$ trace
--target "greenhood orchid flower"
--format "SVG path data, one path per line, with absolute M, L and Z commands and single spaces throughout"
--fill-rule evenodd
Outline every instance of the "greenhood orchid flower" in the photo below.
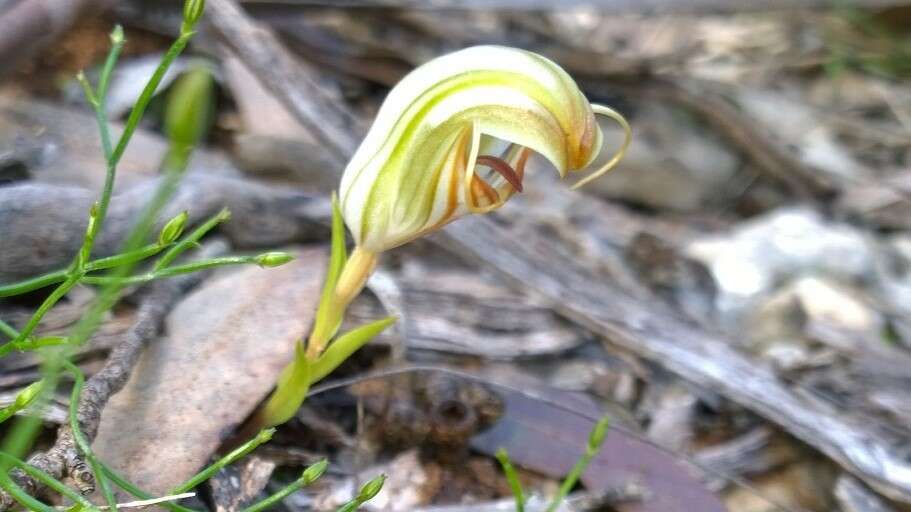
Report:
M 590 104 L 569 75 L 551 60 L 525 50 L 496 46 L 477 46 L 439 57 L 415 69 L 390 91 L 367 135 L 345 170 L 340 187 L 342 215 L 359 248 L 374 255 L 426 234 L 463 215 L 487 212 L 500 207 L 516 192 L 521 192 L 526 163 L 531 151 L 544 156 L 562 176 L 589 168 L 601 151 L 603 136 L 594 114 L 603 114 L 615 120 L 626 130 L 626 139 L 616 156 L 576 184 L 580 186 L 602 175 L 618 162 L 629 141 L 630 130 L 623 117 L 607 107 Z M 487 154 L 499 140 L 509 145 L 499 154 Z
M 609 116 L 625 130 L 625 138 L 618 152 L 574 185 L 578 187 L 604 174 L 620 160 L 630 141 L 631 129 L 623 117 L 608 107 L 590 104 L 567 73 L 550 60 L 530 52 L 499 46 L 478 46 L 446 55 L 418 67 L 390 91 L 371 129 L 346 168 L 340 186 L 340 199 L 333 198 L 332 246 L 329 268 L 313 327 L 305 345 L 286 368 L 277 387 L 251 424 L 260 428 L 285 422 L 306 398 L 307 389 L 396 320 L 392 316 L 337 335 L 347 307 L 360 292 L 375 268 L 380 253 L 433 231 L 465 214 L 489 212 L 498 208 L 523 187 L 526 164 L 533 151 L 545 157 L 563 176 L 595 166 L 604 138 L 594 114 Z M 356 245 L 351 255 L 346 254 L 344 225 L 352 232 Z

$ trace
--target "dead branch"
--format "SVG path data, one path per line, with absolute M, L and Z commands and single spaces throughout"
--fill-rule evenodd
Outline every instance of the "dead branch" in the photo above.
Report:
M 271 91 L 282 90 L 283 94 L 276 94 L 276 98 L 283 103 L 290 113 L 320 140 L 339 162 L 344 162 L 356 149 L 359 139 L 355 134 L 358 130 L 356 118 L 341 106 L 344 100 L 338 94 L 321 83 L 314 71 L 299 61 L 283 47 L 271 30 L 256 23 L 233 1 L 211 1 L 206 8 L 206 16 L 217 32 L 224 44 L 239 56 L 256 75 L 259 80 Z
M 122 343 L 113 349 L 104 367 L 87 381 L 78 404 L 77 417 L 83 434 L 91 444 L 97 433 L 102 411 L 110 398 L 124 387 L 144 346 L 150 342 L 158 335 L 162 321 L 186 290 L 201 281 L 209 273 L 198 272 L 176 278 L 161 281 L 152 285 L 141 301 L 134 326 L 125 334 Z M 58 479 L 68 476 L 73 478 L 84 495 L 93 492 L 95 486 L 94 477 L 77 447 L 69 423 L 65 422 L 59 429 L 55 444 L 45 452 L 35 454 L 28 460 L 29 464 L 46 472 Z M 41 483 L 19 471 L 13 471 L 15 482 L 29 494 L 34 496 L 40 494 L 44 489 Z M 0 493 L 0 511 L 7 510 L 17 502 L 6 493 Z M 203 249 L 204 256 L 210 257 L 225 250 L 223 242 Z

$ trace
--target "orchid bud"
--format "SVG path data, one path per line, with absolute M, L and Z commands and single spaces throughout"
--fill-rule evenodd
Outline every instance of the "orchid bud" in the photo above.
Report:
M 284 252 L 268 252 L 259 255 L 254 258 L 255 262 L 262 267 L 277 267 L 294 260 L 294 255 Z
M 477 46 L 442 56 L 415 69 L 390 91 L 368 133 L 345 170 L 340 186 L 341 206 L 344 218 L 359 247 L 376 254 L 428 233 L 465 214 L 487 212 L 500 207 L 516 192 L 521 192 L 526 163 L 532 151 L 545 157 L 562 176 L 589 168 L 601 151 L 603 136 L 594 114 L 607 115 L 626 129 L 626 140 L 617 155 L 575 185 L 579 186 L 603 174 L 618 162 L 629 141 L 629 127 L 623 117 L 609 108 L 589 103 L 570 76 L 554 62 L 528 51 L 498 46 Z M 495 150 L 497 144 L 506 145 L 502 151 Z
M 158 239 L 158 244 L 162 246 L 169 245 L 181 236 L 188 220 L 189 216 L 187 211 L 184 211 L 179 214 L 168 221 L 160 231 Z

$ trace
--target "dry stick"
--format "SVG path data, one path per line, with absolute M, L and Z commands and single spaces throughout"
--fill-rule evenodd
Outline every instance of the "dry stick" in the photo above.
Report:
M 135 322 L 120 344 L 112 350 L 104 367 L 87 381 L 80 398 L 77 415 L 83 434 L 90 443 L 94 440 L 98 430 L 102 411 L 109 399 L 124 387 L 145 345 L 158 335 L 161 323 L 171 309 L 182 296 L 185 290 L 201 281 L 209 273 L 199 272 L 154 283 L 141 301 Z M 59 428 L 55 444 L 47 451 L 33 455 L 27 463 L 59 479 L 63 477 L 67 467 L 73 468 L 77 471 L 71 475 L 77 482 L 88 483 L 93 477 L 75 443 L 72 430 L 66 423 Z M 40 494 L 44 487 L 34 479 L 14 470 L 14 481 L 30 495 L 34 496 Z M 0 493 L 0 511 L 9 509 L 15 502 L 7 493 Z M 207 257 L 222 247 L 210 247 L 202 251 Z
M 648 302 L 628 296 L 614 284 L 592 277 L 585 269 L 552 248 L 552 240 L 534 239 L 514 240 L 507 231 L 485 217 L 473 217 L 451 224 L 435 239 L 446 248 L 498 271 L 519 289 L 532 289 L 552 302 L 556 311 L 632 353 L 655 362 L 684 379 L 720 392 L 726 397 L 770 420 L 825 454 L 881 492 L 895 499 L 911 503 L 911 463 L 900 458 L 898 450 L 866 423 L 844 411 L 836 411 L 817 398 L 804 396 L 785 386 L 772 370 L 731 349 L 734 344 L 720 335 L 693 326 L 656 301 Z M 210 0 L 208 18 L 223 40 L 304 125 L 326 142 L 341 167 L 358 141 L 342 104 L 291 57 L 271 33 L 256 25 L 233 0 Z
M 315 79 L 315 73 L 306 67 L 285 50 L 272 31 L 255 23 L 238 5 L 234 0 L 215 0 L 208 2 L 205 17 L 214 27 L 225 44 L 241 58 L 255 73 L 258 79 L 271 91 L 282 90 L 276 97 L 292 114 L 322 142 L 337 162 L 343 163 L 355 150 L 359 141 L 357 119 L 340 106 L 344 100 L 334 91 L 329 90 Z

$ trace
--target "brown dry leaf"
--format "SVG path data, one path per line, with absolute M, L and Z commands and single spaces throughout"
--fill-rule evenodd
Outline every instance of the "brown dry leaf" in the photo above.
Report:
M 602 448 L 581 479 L 588 490 L 596 495 L 635 487 L 643 489 L 643 499 L 636 502 L 619 504 L 615 507 L 623 512 L 724 512 L 728 509 L 699 481 L 683 463 L 658 449 L 617 429 L 611 429 Z M 563 478 L 583 453 L 593 422 L 550 405 L 516 393 L 504 393 L 505 410 L 499 421 L 490 429 L 472 439 L 472 448 L 492 456 L 500 447 L 505 448 L 516 465 L 556 478 Z M 561 401 L 587 413 L 599 414 L 592 407 L 583 405 L 586 401 L 567 394 Z
M 125 389 L 115 396 L 104 410 L 94 447 L 99 457 L 149 493 L 159 495 L 178 485 L 203 467 L 222 442 L 249 414 L 273 387 L 282 368 L 292 359 L 295 343 L 305 335 L 316 307 L 327 258 L 324 249 L 298 251 L 296 260 L 278 268 L 249 267 L 216 275 L 184 299 L 169 316 L 166 323 L 167 336 L 153 343 L 142 356 Z

